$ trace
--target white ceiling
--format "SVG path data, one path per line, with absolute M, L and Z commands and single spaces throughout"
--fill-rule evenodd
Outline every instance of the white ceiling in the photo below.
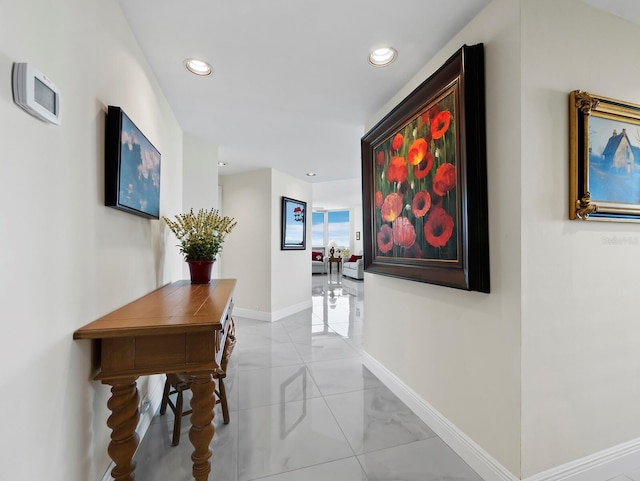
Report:
M 640 1 L 636 0 L 582 0 L 583 2 L 610 13 L 623 18 L 633 23 L 640 25 Z
M 321 206 L 350 205 L 359 193 L 349 192 L 351 198 L 342 200 L 334 187 L 321 188 L 317 183 L 360 177 L 360 143 L 365 122 L 374 114 L 467 23 L 491 0 L 454 0 L 420 0 L 127 0 L 119 0 L 124 12 L 184 131 L 219 146 L 219 159 L 230 165 L 219 170 L 220 175 L 271 167 L 314 183 L 314 203 Z M 583 0 L 589 4 L 640 24 L 640 2 L 636 0 Z M 390 67 L 376 68 L 368 65 L 367 58 L 370 49 L 385 45 L 393 46 L 400 52 L 397 59 Z M 211 77 L 198 78 L 186 71 L 182 63 L 188 57 L 198 57 L 211 63 L 215 71 Z M 313 178 L 304 176 L 310 170 L 319 174 Z
M 360 144 L 365 122 L 375 113 L 456 33 L 491 0 L 455 0 L 455 9 L 452 1 L 427 0 L 119 0 L 124 12 L 184 131 L 219 145 L 219 159 L 230 165 L 219 170 L 220 175 L 267 167 L 272 167 L 312 183 L 360 177 Z M 392 45 L 400 54 L 390 67 L 376 68 L 369 65 L 367 58 L 371 48 Z M 215 71 L 211 77 L 199 78 L 187 72 L 182 63 L 188 57 L 197 57 L 210 62 Z M 304 176 L 310 170 L 319 174 L 314 179 Z

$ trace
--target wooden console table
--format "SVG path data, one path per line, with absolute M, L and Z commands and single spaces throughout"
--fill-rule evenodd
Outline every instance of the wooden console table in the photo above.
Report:
M 220 364 L 231 320 L 232 296 L 236 283 L 236 279 L 219 279 L 207 284 L 192 284 L 188 281 L 179 281 L 165 286 L 75 331 L 73 339 L 97 339 L 100 351 L 100 370 L 95 379 L 111 386 L 111 397 L 107 404 L 112 413 L 106 423 L 112 430 L 108 452 L 115 465 L 111 473 L 115 481 L 134 481 L 135 464 L 132 459 L 140 439 L 135 431 L 139 418 L 139 396 L 135 380 L 140 376 L 164 373 L 185 372 L 192 376 L 191 425 L 189 437 L 193 447 L 193 476 L 196 481 L 207 481 L 211 468 L 212 451 L 209 446 L 214 434 L 213 422 L 215 401 L 213 375 L 220 372 Z
M 337 265 L 337 272 L 340 273 L 340 270 L 342 258 L 340 257 L 331 257 L 328 259 L 329 263 L 329 272 L 330 276 L 332 272 L 332 267 L 335 262 Z

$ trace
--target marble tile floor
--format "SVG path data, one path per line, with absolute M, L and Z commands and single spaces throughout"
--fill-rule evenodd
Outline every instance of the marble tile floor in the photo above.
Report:
M 608 480 L 606 481 L 640 481 L 640 467 L 637 468 L 625 474 L 622 474 Z
M 365 318 L 363 303 L 363 282 L 344 278 L 335 273 L 331 276 L 313 275 L 313 308 L 272 323 L 268 323 L 235 317 L 238 342 L 232 357 L 226 383 L 232 421 L 227 425 L 222 424 L 220 409 L 216 408 L 211 481 L 431 481 L 481 481 L 480 477 L 440 439 L 362 364 L 362 329 Z M 190 456 L 192 451 L 188 436 L 189 424 L 188 416 L 184 418 L 179 447 L 171 447 L 173 417 L 170 410 L 165 416 L 156 415 L 136 454 L 136 481 L 192 481 Z

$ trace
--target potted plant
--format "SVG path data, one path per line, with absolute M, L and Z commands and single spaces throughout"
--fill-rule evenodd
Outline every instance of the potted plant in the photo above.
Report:
M 179 241 L 180 251 L 189 265 L 192 283 L 210 283 L 212 267 L 218 253 L 222 250 L 222 246 L 226 237 L 233 229 L 237 223 L 234 218 L 220 215 L 218 209 L 200 209 L 196 215 L 191 208 L 188 213 L 176 214 L 175 221 L 163 216 L 164 221 Z

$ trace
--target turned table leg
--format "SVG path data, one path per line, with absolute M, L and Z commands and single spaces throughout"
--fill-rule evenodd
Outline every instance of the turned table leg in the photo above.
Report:
M 236 342 L 235 324 L 233 318 L 230 316 L 228 327 L 227 337 L 226 338 L 222 357 L 220 365 L 220 369 L 215 377 L 217 378 L 218 382 L 219 401 L 221 405 L 223 414 L 223 420 L 224 424 L 228 424 L 230 420 L 229 412 L 226 394 L 226 389 L 224 383 L 224 377 L 225 379 L 229 360 L 235 346 Z
M 192 378 L 191 389 L 192 393 L 191 406 L 192 409 L 191 420 L 192 425 L 189 432 L 189 438 L 194 448 L 194 451 L 191 457 L 193 462 L 193 476 L 196 481 L 207 481 L 211 468 L 211 464 L 210 459 L 212 455 L 210 444 L 213 438 L 215 430 L 213 424 L 215 400 L 213 373 L 188 373 Z
M 112 412 L 107 421 L 107 425 L 112 430 L 108 453 L 116 465 L 111 472 L 111 476 L 117 481 L 134 481 L 135 462 L 133 462 L 133 457 L 139 443 L 139 437 L 135 430 L 139 419 L 139 395 L 136 384 L 136 377 L 114 380 L 104 380 L 103 383 L 111 385 L 111 396 L 107 405 Z

